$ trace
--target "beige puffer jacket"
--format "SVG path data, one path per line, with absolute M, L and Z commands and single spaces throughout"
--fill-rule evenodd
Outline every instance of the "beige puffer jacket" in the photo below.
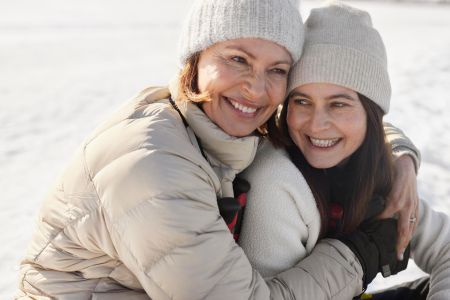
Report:
M 179 106 L 190 126 L 187 130 L 178 114 L 166 100 L 170 95 L 168 88 L 148 88 L 117 112 L 85 141 L 42 205 L 36 231 L 20 268 L 20 299 L 146 299 L 295 299 L 295 295 L 302 289 L 296 269 L 292 269 L 266 282 L 251 266 L 243 251 L 236 244 L 218 210 L 216 197 L 233 196 L 232 183 L 235 176 L 252 162 L 257 148 L 258 137 L 235 138 L 224 133 L 194 104 L 185 102 Z M 200 152 L 193 132 L 200 139 L 208 160 L 206 161 Z M 331 246 L 326 249 L 330 258 L 338 250 Z M 361 266 L 353 266 L 351 272 L 361 274 Z M 351 252 L 341 256 L 354 259 Z

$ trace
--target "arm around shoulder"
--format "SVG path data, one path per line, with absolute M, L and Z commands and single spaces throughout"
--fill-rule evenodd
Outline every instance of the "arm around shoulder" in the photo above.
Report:
M 421 154 L 419 150 L 413 143 L 404 133 L 404 132 L 397 127 L 390 123 L 384 121 L 384 128 L 387 142 L 389 142 L 392 148 L 392 152 L 395 157 L 399 157 L 403 155 L 409 155 L 414 162 L 416 173 L 418 172 L 420 166 L 421 160 Z

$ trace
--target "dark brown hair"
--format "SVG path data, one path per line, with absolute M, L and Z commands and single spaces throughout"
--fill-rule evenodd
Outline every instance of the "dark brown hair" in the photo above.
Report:
M 367 131 L 362 144 L 351 156 L 346 166 L 354 179 L 350 199 L 344 208 L 343 224 L 341 233 L 350 233 L 363 221 L 368 205 L 374 194 L 386 197 L 392 188 L 393 170 L 391 147 L 386 143 L 382 119 L 383 111 L 379 106 L 365 96 L 358 94 L 360 100 L 367 115 Z M 302 173 L 309 185 L 315 198 L 321 217 L 321 238 L 325 235 L 328 225 L 328 218 L 327 209 L 329 201 L 329 178 L 324 170 L 312 167 L 306 160 L 298 147 L 294 144 L 289 136 L 286 119 L 288 106 L 288 99 L 286 99 L 277 124 L 274 119 L 269 127 L 268 137 L 277 147 L 285 146 L 293 162 Z

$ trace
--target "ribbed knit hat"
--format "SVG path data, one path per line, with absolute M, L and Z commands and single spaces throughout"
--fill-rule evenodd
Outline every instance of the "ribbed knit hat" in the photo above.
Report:
M 181 65 L 184 65 L 188 58 L 196 52 L 203 50 L 216 43 L 222 41 L 243 38 L 259 38 L 272 41 L 286 48 L 295 62 L 300 58 L 304 41 L 303 24 L 298 5 L 299 0 L 195 0 L 183 27 L 179 44 L 179 58 Z
M 389 110 L 391 91 L 390 81 L 388 75 L 386 50 L 378 31 L 373 28 L 370 15 L 366 12 L 337 2 L 333 2 L 327 6 L 311 10 L 310 15 L 305 24 L 305 42 L 302 56 L 300 60 L 291 71 L 288 89 L 288 93 L 298 86 L 310 83 L 330 83 L 346 87 L 366 96 L 382 108 L 386 114 Z

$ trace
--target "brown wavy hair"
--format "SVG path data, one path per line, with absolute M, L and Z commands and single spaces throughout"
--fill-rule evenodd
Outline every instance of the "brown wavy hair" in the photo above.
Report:
M 210 97 L 208 93 L 200 93 L 198 86 L 198 65 L 200 57 L 200 52 L 196 52 L 187 59 L 187 61 L 183 67 L 180 72 L 179 79 L 178 92 L 182 100 L 191 101 L 199 103 L 207 101 L 210 101 Z
M 345 204 L 342 230 L 342 234 L 353 232 L 363 220 L 369 203 L 374 194 L 386 197 L 392 188 L 392 183 L 394 175 L 391 148 L 386 142 L 382 118 L 384 114 L 381 108 L 368 98 L 358 93 L 359 98 L 367 115 L 367 130 L 362 145 L 351 155 L 346 167 L 351 173 L 355 181 L 352 187 L 350 201 Z M 288 134 L 287 119 L 288 97 L 285 102 L 278 118 L 271 120 L 268 124 L 268 137 L 275 146 L 286 148 L 293 162 L 302 173 L 311 189 L 321 216 L 321 237 L 325 236 L 328 225 L 328 217 L 327 210 L 330 196 L 328 192 L 330 185 L 329 179 L 324 169 L 316 169 L 308 163 L 300 150 L 293 142 Z

